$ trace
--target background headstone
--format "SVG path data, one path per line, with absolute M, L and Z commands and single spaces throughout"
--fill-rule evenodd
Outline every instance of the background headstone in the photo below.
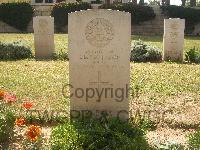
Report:
M 182 19 L 174 18 L 172 19 L 165 19 L 164 22 L 164 35 L 163 40 L 164 56 L 164 60 L 181 61 L 183 61 L 183 57 L 184 41 L 184 35 L 185 23 L 185 19 Z
M 33 18 L 33 22 L 34 36 L 35 54 L 36 58 L 39 59 L 51 58 L 55 48 L 54 43 L 54 18 L 49 16 L 37 16 Z
M 69 24 L 68 28 L 69 34 L 69 77 L 71 87 L 70 90 L 72 96 L 70 100 L 71 117 L 94 117 L 98 118 L 107 115 L 124 119 L 129 118 L 129 104 L 127 91 L 129 87 L 130 77 L 130 62 L 131 28 L 131 17 L 129 13 L 118 11 L 98 9 L 90 10 L 77 12 L 69 14 Z M 97 95 L 99 91 L 99 95 L 103 93 L 101 97 Z

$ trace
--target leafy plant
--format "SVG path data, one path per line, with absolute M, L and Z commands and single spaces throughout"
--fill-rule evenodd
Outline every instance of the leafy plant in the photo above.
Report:
M 9 94 L 4 91 L 0 89 L 0 146 L 4 146 L 6 142 L 8 142 L 10 140 L 14 133 L 13 130 L 15 119 L 15 115 L 14 113 L 15 107 L 11 104 L 16 101 L 16 99 L 15 95 L 9 93 Z M 2 147 L 3 149 L 5 148 L 3 147 Z
M 0 60 L 16 60 L 20 59 L 31 58 L 32 56 L 31 48 L 26 46 L 22 45 L 22 43 L 18 42 L 8 43 L 4 43 L 0 42 Z
M 62 31 L 62 28 L 67 25 L 68 25 L 68 13 L 69 13 L 82 10 L 86 10 L 91 8 L 90 4 L 84 2 L 81 2 L 77 3 L 59 3 L 54 6 L 52 11 L 51 16 L 55 17 L 54 18 L 55 24 L 58 31 Z
M 131 55 L 131 59 L 130 59 L 131 61 L 140 62 L 157 62 L 162 60 L 162 55 L 161 50 L 157 48 L 150 45 L 148 45 L 142 41 L 140 40 L 138 41 L 134 41 L 132 46 Z
M 189 135 L 189 141 L 188 142 L 192 150 L 193 149 L 200 149 L 200 131 L 199 129 L 196 133 L 192 134 Z
M 188 52 L 187 51 L 185 57 L 186 55 L 186 61 L 188 61 L 192 63 L 200 63 L 200 54 L 199 50 L 194 47 L 195 48 L 191 48 Z
M 131 20 L 132 24 L 138 24 L 142 22 L 151 20 L 155 18 L 156 14 L 155 14 L 153 9 L 151 8 L 153 7 L 138 5 L 134 5 L 134 3 L 118 3 L 110 5 L 106 6 L 108 5 L 104 5 L 101 7 L 105 9 L 109 9 L 123 11 L 131 13 Z
M 51 143 L 52 149 L 67 149 L 65 150 L 74 149 L 88 149 L 92 150 L 101 149 L 108 149 L 106 150 L 112 149 L 143 150 L 148 149 L 148 145 L 144 137 L 144 132 L 141 128 L 133 127 L 131 123 L 123 123 L 120 121 L 116 119 L 110 119 L 106 122 L 102 122 L 97 120 L 90 120 L 82 122 L 80 121 L 68 122 L 62 125 L 60 125 L 54 128 L 52 132 L 51 139 Z
M 140 128 L 144 130 L 155 130 L 156 128 L 156 124 L 155 122 L 150 120 L 150 119 L 146 117 L 141 115 L 138 109 L 136 112 L 136 114 L 131 117 L 131 121 L 134 125 L 135 126 Z
M 100 0 L 94 0 L 96 1 L 91 1 L 91 4 L 102 4 L 102 1 Z
M 18 2 L 16 3 L 4 3 L 0 4 L 0 20 L 14 27 L 15 27 L 20 30 L 25 31 L 26 31 L 27 27 L 33 16 L 33 10 L 32 6 L 28 3 L 22 2 L 23 3 Z
M 69 60 L 68 52 L 65 52 L 61 51 L 57 53 L 54 53 L 53 55 L 53 59 L 58 60 Z
M 7 109 L 6 105 L 2 102 L 0 102 L 0 145 L 5 142 L 8 142 L 9 140 L 13 135 L 13 130 L 15 118 L 14 113 L 9 109 Z
M 0 111 L 0 145 L 5 142 L 6 142 L 12 137 L 13 133 L 13 129 L 14 125 L 15 117 L 13 113 L 9 111 L 8 112 L 4 112 Z

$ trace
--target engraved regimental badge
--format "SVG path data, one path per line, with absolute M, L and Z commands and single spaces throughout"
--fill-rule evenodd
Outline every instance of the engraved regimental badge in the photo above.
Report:
M 85 35 L 88 42 L 93 46 L 100 48 L 104 47 L 109 44 L 112 39 L 114 38 L 114 34 L 113 25 L 107 20 L 103 18 L 98 18 L 94 19 L 87 24 L 85 31 Z

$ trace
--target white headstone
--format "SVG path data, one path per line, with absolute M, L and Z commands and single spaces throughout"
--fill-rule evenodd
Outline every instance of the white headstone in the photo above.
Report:
M 129 3 L 131 1 L 127 0 L 122 0 L 122 3 Z
M 175 18 L 173 19 L 165 19 L 164 22 L 164 35 L 163 39 L 164 55 L 164 60 L 181 61 L 183 61 L 183 57 L 184 41 L 184 35 L 185 23 L 185 19 L 181 19 Z
M 69 24 L 68 28 L 69 34 L 69 78 L 71 87 L 70 90 L 72 96 L 70 100 L 71 117 L 75 118 L 78 117 L 94 117 L 98 118 L 107 115 L 120 118 L 121 119 L 129 119 L 129 108 L 128 93 L 130 78 L 130 62 L 131 28 L 131 17 L 129 13 L 118 11 L 98 9 L 93 10 L 89 10 L 77 12 L 69 14 Z
M 49 16 L 37 16 L 33 18 L 33 22 L 34 36 L 35 54 L 36 58 L 41 59 L 50 58 L 54 52 L 55 47 L 54 44 L 54 18 Z
M 36 1 L 38 0 L 31 0 L 31 4 L 33 5 L 39 3 L 40 4 L 45 4 L 52 3 L 56 3 L 56 0 L 41 0 L 38 2 Z

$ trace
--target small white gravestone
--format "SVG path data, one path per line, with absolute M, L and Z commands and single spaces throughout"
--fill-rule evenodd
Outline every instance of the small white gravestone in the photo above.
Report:
M 165 19 L 164 22 L 164 35 L 163 39 L 164 55 L 164 60 L 181 61 L 181 62 L 183 61 L 183 57 L 184 41 L 184 35 L 185 23 L 185 19 L 174 18 L 172 19 Z
M 131 17 L 129 13 L 119 11 L 100 9 L 93 9 L 84 11 L 76 12 L 69 14 L 69 24 L 68 28 L 69 34 L 69 69 L 70 91 L 71 95 L 70 104 L 71 118 L 76 118 L 91 117 L 98 118 L 107 116 L 117 117 L 121 119 L 129 119 L 129 97 L 130 67 L 131 24 Z
M 31 4 L 34 4 L 32 5 L 39 3 L 40 4 L 44 4 L 55 3 L 57 1 L 55 0 L 31 0 Z
M 122 0 L 122 3 L 129 3 L 131 1 L 127 0 Z
M 54 18 L 49 16 L 37 16 L 33 18 L 33 22 L 34 36 L 35 54 L 36 58 L 38 59 L 42 59 L 49 58 L 53 55 L 55 47 L 54 44 Z

